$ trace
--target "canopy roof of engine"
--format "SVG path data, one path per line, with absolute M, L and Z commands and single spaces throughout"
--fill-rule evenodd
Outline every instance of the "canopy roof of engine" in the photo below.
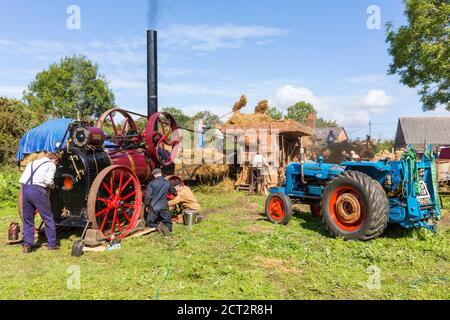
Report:
M 40 152 L 57 152 L 57 143 L 64 145 L 65 141 L 62 141 L 70 123 L 75 121 L 72 119 L 54 119 L 46 122 L 37 127 L 34 128 L 26 133 L 22 138 L 20 142 L 16 157 L 16 161 L 18 162 L 24 159 L 27 155 Z

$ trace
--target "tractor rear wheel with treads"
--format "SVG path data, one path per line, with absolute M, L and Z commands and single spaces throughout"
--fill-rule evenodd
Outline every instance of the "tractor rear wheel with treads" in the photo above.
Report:
M 326 228 L 333 237 L 341 237 L 347 240 L 356 240 L 367 241 L 381 236 L 384 232 L 387 226 L 389 219 L 389 204 L 387 196 L 380 183 L 364 173 L 356 171 L 346 171 L 329 182 L 324 192 L 321 204 L 322 208 L 322 218 Z

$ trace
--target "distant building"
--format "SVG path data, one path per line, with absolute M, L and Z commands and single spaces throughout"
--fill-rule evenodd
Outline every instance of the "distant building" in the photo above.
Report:
M 399 119 L 394 146 L 396 150 L 404 148 L 408 145 L 412 145 L 419 153 L 423 153 L 425 146 L 431 144 L 435 147 L 443 147 L 450 146 L 450 117 L 446 116 L 435 116 L 433 117 L 403 117 Z
M 345 128 L 341 127 L 337 127 L 335 128 L 317 128 L 315 129 L 315 133 L 316 145 L 319 146 L 325 146 L 328 144 L 328 140 L 331 132 L 335 139 L 335 143 L 347 142 L 350 140 Z
M 349 142 L 350 140 L 348 135 L 346 131 L 343 127 L 319 128 L 316 127 L 316 116 L 314 113 L 310 113 L 307 117 L 306 125 L 312 129 L 313 129 L 315 137 L 315 145 L 320 148 L 328 145 L 331 140 L 334 140 L 334 143 Z

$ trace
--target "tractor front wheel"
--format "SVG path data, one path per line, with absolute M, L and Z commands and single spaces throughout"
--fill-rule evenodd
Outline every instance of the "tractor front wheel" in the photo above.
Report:
M 292 204 L 289 198 L 285 194 L 281 193 L 274 193 L 269 195 L 268 199 L 266 201 L 265 212 L 267 217 L 269 221 L 275 224 L 280 224 L 287 225 L 291 219 L 293 211 L 292 210 Z
M 355 171 L 347 171 L 337 177 L 328 184 L 324 192 L 321 204 L 324 224 L 332 236 L 337 237 L 341 237 L 347 240 L 354 240 L 367 241 L 381 236 L 384 232 L 387 226 L 389 218 L 389 203 L 385 192 L 380 184 L 369 176 L 363 173 Z

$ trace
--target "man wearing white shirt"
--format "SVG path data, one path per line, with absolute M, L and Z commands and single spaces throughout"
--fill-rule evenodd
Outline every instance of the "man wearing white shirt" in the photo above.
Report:
M 56 237 L 56 229 L 50 202 L 46 189 L 54 187 L 54 178 L 58 161 L 57 155 L 50 152 L 47 156 L 34 161 L 28 164 L 19 181 L 22 186 L 22 206 L 24 225 L 24 236 L 23 253 L 30 253 L 34 245 L 34 221 L 36 209 L 40 214 L 42 219 L 45 223 L 45 232 L 47 239 L 47 246 L 49 250 L 55 250 L 59 249 Z

